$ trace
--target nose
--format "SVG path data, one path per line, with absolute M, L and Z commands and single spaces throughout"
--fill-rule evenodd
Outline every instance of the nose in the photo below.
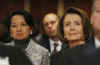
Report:
M 20 24 L 17 28 L 17 32 L 21 32 L 21 27 Z
M 75 28 L 76 27 L 72 24 L 71 23 L 70 30 L 74 30 Z
M 49 23 L 48 28 L 51 28 L 53 26 L 50 24 Z

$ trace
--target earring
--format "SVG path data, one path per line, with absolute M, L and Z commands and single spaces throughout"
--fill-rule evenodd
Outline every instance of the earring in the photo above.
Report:
M 32 31 L 31 30 L 30 35 L 32 35 Z

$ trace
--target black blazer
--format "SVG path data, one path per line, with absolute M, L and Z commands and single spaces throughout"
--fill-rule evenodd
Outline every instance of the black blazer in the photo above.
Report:
M 43 37 L 37 42 L 44 47 L 49 50 L 50 53 L 51 51 L 50 47 L 51 48 L 50 46 L 50 42 L 48 37 Z M 62 46 L 62 50 L 61 51 L 65 48 L 67 48 L 69 46 L 65 43 L 63 43 Z
M 94 40 L 90 39 L 91 40 L 86 41 L 86 44 L 79 46 L 78 46 L 74 48 L 67 48 L 62 51 L 59 55 L 59 57 L 55 64 L 56 65 L 80 65 L 81 60 L 79 59 L 83 59 L 80 57 L 85 55 L 81 53 L 85 53 L 82 51 L 86 51 L 86 50 L 91 48 L 95 48 L 94 44 Z
M 51 52 L 50 48 L 50 44 L 49 39 L 48 37 L 41 37 L 41 38 L 38 42 L 39 44 L 49 50 L 49 52 Z
M 100 65 L 100 48 L 86 48 L 84 49 L 77 49 L 73 51 L 72 52 L 70 55 L 64 56 L 66 58 L 64 58 L 62 63 L 58 64 L 59 65 Z M 76 52 L 77 52 L 77 53 L 76 54 Z M 59 60 L 59 62 L 60 62 L 60 61 Z

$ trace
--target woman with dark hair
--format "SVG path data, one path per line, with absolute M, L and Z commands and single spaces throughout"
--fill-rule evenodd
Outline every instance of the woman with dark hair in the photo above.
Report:
M 79 65 L 80 61 L 79 63 L 78 60 L 79 62 L 80 52 L 86 49 L 87 48 L 91 48 L 91 46 L 90 39 L 92 35 L 91 32 L 91 27 L 89 19 L 85 12 L 83 10 L 73 7 L 71 7 L 67 9 L 63 16 L 62 16 L 58 26 L 58 30 L 59 34 L 58 34 L 61 40 L 66 44 L 68 44 L 68 47 L 64 49 L 63 49 L 61 53 L 59 53 L 59 57 L 57 61 L 57 64 L 55 65 Z
M 19 11 L 14 12 L 8 17 L 6 21 L 6 24 L 8 27 L 9 34 L 8 32 L 9 36 L 9 38 L 11 42 L 4 45 L 14 46 L 26 51 L 26 55 L 27 55 L 34 65 L 47 65 L 49 64 L 48 61 L 49 58 L 47 57 L 49 57 L 47 49 L 46 49 L 35 42 L 32 38 L 33 36 L 34 38 L 37 34 L 37 31 L 35 23 L 37 21 L 34 21 L 31 15 L 27 12 L 22 10 L 17 10 Z
M 59 34 L 58 34 L 60 38 L 64 43 L 68 43 L 69 48 L 73 48 L 77 46 L 83 45 L 89 41 L 89 37 L 90 39 L 92 34 L 90 33 L 91 31 L 91 25 L 88 17 L 86 13 L 82 10 L 74 7 L 69 7 L 71 8 L 68 8 L 62 17 L 59 23 L 58 30 Z

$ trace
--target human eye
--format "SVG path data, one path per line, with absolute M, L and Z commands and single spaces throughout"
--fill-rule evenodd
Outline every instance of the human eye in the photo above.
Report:
M 55 22 L 56 21 L 51 21 L 51 24 L 54 24 Z
M 63 25 L 68 26 L 70 26 L 70 24 L 71 23 L 67 22 Z
M 16 24 L 12 24 L 12 25 L 10 26 L 14 28 L 18 26 Z
M 29 26 L 27 24 L 23 23 L 22 22 L 22 26 Z
M 64 25 L 68 26 L 71 24 L 67 23 Z
M 79 25 L 82 24 L 77 21 L 75 21 L 75 25 Z

